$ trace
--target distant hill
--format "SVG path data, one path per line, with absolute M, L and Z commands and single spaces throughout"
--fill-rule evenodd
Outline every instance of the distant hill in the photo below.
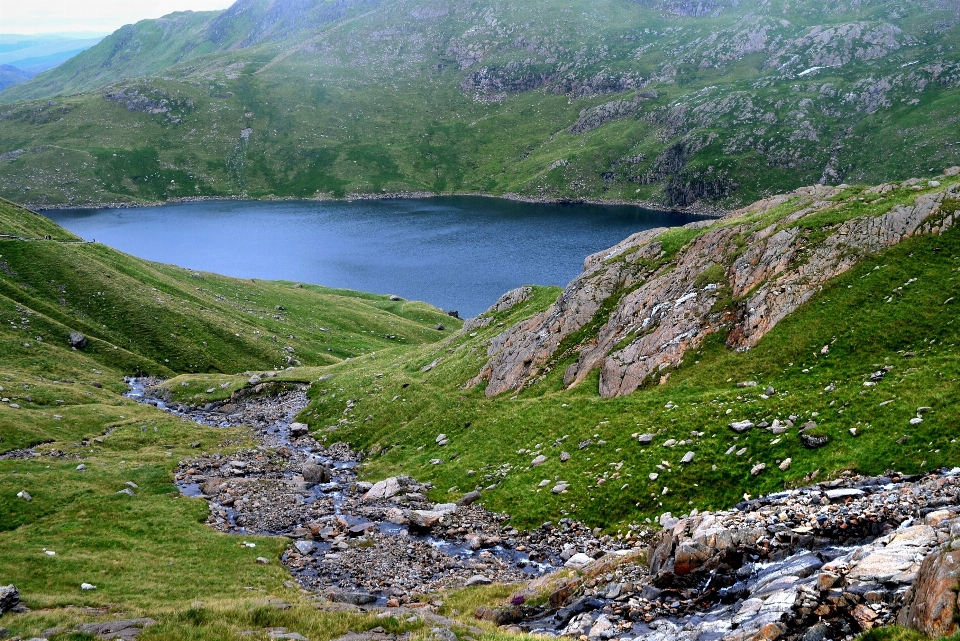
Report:
M 10 64 L 34 74 L 53 68 L 101 41 L 103 37 L 87 33 L 46 34 L 26 35 L 0 34 L 0 64 Z
M 939 171 L 960 161 L 955 117 L 960 111 L 960 14 L 954 1 L 930 0 L 819 3 L 814 1 L 550 0 L 534 3 L 343 0 L 241 0 L 223 12 L 183 12 L 126 26 L 62 65 L 1 93 L 5 106 L 0 123 L 0 195 L 40 206 L 74 203 L 149 202 L 192 196 L 306 197 L 398 192 L 517 194 L 536 199 L 610 199 L 653 202 L 669 207 L 731 207 L 806 184 L 873 183 Z
M 24 82 L 32 78 L 34 74 L 11 65 L 0 65 L 0 91 L 10 86 Z

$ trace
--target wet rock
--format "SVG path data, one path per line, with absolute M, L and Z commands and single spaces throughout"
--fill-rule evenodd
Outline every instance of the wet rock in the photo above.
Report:
M 302 475 L 305 482 L 309 484 L 323 484 L 330 483 L 332 478 L 332 472 L 328 467 L 316 460 L 309 460 L 302 465 Z
M 377 596 L 365 592 L 342 590 L 329 590 L 324 594 L 330 601 L 350 604 L 359 606 L 371 604 L 376 602 Z

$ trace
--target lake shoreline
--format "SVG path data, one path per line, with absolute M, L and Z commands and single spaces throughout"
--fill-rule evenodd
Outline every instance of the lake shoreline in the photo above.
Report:
M 539 198 L 510 193 L 501 195 L 467 192 L 461 193 L 439 194 L 428 192 L 391 192 L 379 194 L 366 193 L 352 194 L 339 198 L 324 196 L 309 198 L 285 197 L 272 197 L 254 198 L 242 196 L 204 196 L 177 198 L 153 202 L 104 202 L 98 203 L 41 205 L 37 203 L 24 203 L 23 206 L 35 212 L 82 209 L 125 209 L 161 207 L 165 205 L 198 202 L 346 202 L 392 200 L 412 200 L 447 197 L 477 197 L 506 200 L 533 204 L 572 205 L 585 204 L 605 206 L 631 206 L 664 213 L 690 215 L 708 218 L 722 218 L 731 211 L 698 203 L 684 208 L 673 208 L 649 201 L 631 201 L 620 199 L 603 199 L 591 198 L 571 199 L 563 198 L 559 199 Z

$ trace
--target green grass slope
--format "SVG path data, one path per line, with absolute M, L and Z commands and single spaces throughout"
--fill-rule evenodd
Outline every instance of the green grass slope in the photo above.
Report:
M 960 79 L 957 20 L 949 7 L 932 1 L 857 3 L 720 2 L 705 16 L 683 3 L 618 0 L 564 2 L 447 4 L 421 0 L 391 2 L 314 3 L 301 19 L 281 8 L 243 1 L 221 14 L 179 14 L 125 28 L 66 65 L 0 95 L 0 196 L 41 206 L 113 202 L 157 202 L 175 198 L 236 195 L 308 198 L 398 192 L 518 194 L 543 199 L 585 198 L 656 202 L 673 208 L 709 202 L 726 207 L 819 181 L 876 183 L 960 165 L 960 142 L 955 139 Z
M 517 515 L 517 522 L 529 526 L 568 515 L 602 526 L 620 528 L 671 511 L 675 514 L 732 507 L 746 495 L 756 496 L 852 472 L 878 474 L 893 469 L 911 474 L 959 463 L 960 452 L 954 423 L 960 409 L 955 391 L 960 377 L 960 329 L 955 313 L 960 295 L 960 230 L 952 229 L 940 236 L 915 237 L 870 258 L 832 281 L 746 353 L 728 350 L 724 334 L 715 334 L 696 353 L 689 353 L 664 385 L 649 385 L 625 397 L 602 399 L 598 393 L 598 372 L 575 388 L 563 389 L 563 371 L 577 356 L 560 348 L 558 360 L 544 366 L 545 378 L 511 396 L 485 397 L 483 386 L 464 388 L 486 363 L 488 341 L 517 322 L 549 306 L 558 290 L 542 289 L 518 308 L 493 315 L 488 326 L 393 358 L 359 359 L 329 368 L 335 377 L 312 388 L 311 404 L 301 417 L 315 427 L 319 438 L 348 441 L 370 453 L 363 470 L 371 480 L 401 472 L 435 483 L 435 501 L 450 501 L 475 488 L 483 488 L 487 506 Z M 732 420 L 783 421 L 792 415 L 797 426 L 813 420 L 830 441 L 823 449 L 805 449 L 795 428 L 780 438 L 758 427 L 740 436 L 727 427 Z M 821 224 L 866 213 L 853 188 Z M 765 225 L 794 213 L 789 203 L 768 213 Z M 875 387 L 862 385 L 881 367 L 891 370 Z M 556 496 L 550 490 L 558 479 L 571 483 L 568 492 Z M 656 434 L 653 445 L 638 444 L 637 434 Z M 697 452 L 692 464 L 679 463 L 686 451 Z M 548 457 L 543 466 L 530 466 L 537 455 Z M 436 445 L 441 432 L 450 439 L 447 447 Z M 757 387 L 737 388 L 741 381 L 757 381 Z M 759 462 L 767 466 L 758 476 L 750 473 Z M 685 443 L 665 448 L 668 438 Z M 787 459 L 793 460 L 786 470 L 778 466 Z M 347 402 L 355 406 L 344 420 Z M 777 391 L 764 399 L 768 385 Z
M 3 200 L 0 205 L 0 451 L 0 573 L 18 587 L 30 613 L 3 615 L 0 624 L 10 634 L 33 639 L 49 628 L 60 627 L 51 639 L 86 639 L 69 629 L 82 622 L 149 616 L 159 622 L 140 637 L 146 640 L 267 638 L 266 627 L 286 627 L 317 640 L 377 627 L 422 636 L 423 624 L 348 612 L 325 611 L 294 589 L 279 561 L 287 539 L 248 537 L 254 548 L 206 527 L 206 502 L 180 497 L 171 479 L 178 462 L 201 451 L 226 453 L 256 445 L 246 430 L 207 428 L 124 398 L 123 376 L 143 372 L 167 377 L 181 372 L 204 371 L 209 378 L 246 369 L 261 371 L 286 367 L 285 355 L 313 366 L 278 372 L 278 379 L 317 375 L 318 367 L 383 349 L 401 351 L 443 337 L 433 327 L 439 319 L 455 327 L 457 322 L 430 306 L 355 292 L 284 283 L 237 280 L 144 261 L 80 239 L 33 212 Z M 67 344 L 69 331 L 83 331 L 90 344 L 76 351 Z M 247 384 L 247 375 L 237 386 L 199 395 L 211 400 Z M 42 443 L 29 455 L 12 451 Z M 97 590 L 81 591 L 81 583 L 94 584 Z M 132 488 L 133 496 L 117 493 Z
M 55 424 L 48 418 L 38 423 L 19 423 L 14 416 L 40 410 L 66 395 L 82 398 L 79 385 L 105 385 L 115 392 L 123 391 L 123 375 L 144 374 L 168 377 L 183 372 L 241 372 L 247 370 L 284 369 L 294 364 L 326 365 L 385 348 L 437 341 L 444 335 L 433 328 L 440 321 L 455 328 L 458 323 L 439 310 L 421 303 L 391 300 L 384 296 L 289 283 L 234 279 L 136 259 L 99 244 L 83 242 L 45 218 L 8 202 L 0 203 L 0 370 L 10 376 L 28 366 L 31 379 L 29 393 L 11 389 L 4 393 L 22 406 L 21 412 L 0 415 L 4 450 L 33 444 L 48 439 Z M 87 337 L 88 346 L 77 352 L 67 344 L 70 332 L 79 331 Z M 64 378 L 77 381 L 65 387 L 61 382 Z

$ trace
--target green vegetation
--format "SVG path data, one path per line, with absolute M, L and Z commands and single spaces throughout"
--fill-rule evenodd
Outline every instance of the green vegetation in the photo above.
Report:
M 717 10 L 698 17 L 676 2 L 663 10 L 627 0 L 478 3 L 439 8 L 420 0 L 378 4 L 353 0 L 293 14 L 252 3 L 222 12 L 182 13 L 124 28 L 62 66 L 0 93 L 0 196 L 44 206 L 222 196 L 315 198 L 398 192 L 517 194 L 545 199 L 584 198 L 654 201 L 676 207 L 703 201 L 729 207 L 817 181 L 875 183 L 911 175 L 924 176 L 960 162 L 954 115 L 960 110 L 958 27 L 950 11 L 913 4 L 839 2 L 828 9 L 816 1 L 718 3 Z

